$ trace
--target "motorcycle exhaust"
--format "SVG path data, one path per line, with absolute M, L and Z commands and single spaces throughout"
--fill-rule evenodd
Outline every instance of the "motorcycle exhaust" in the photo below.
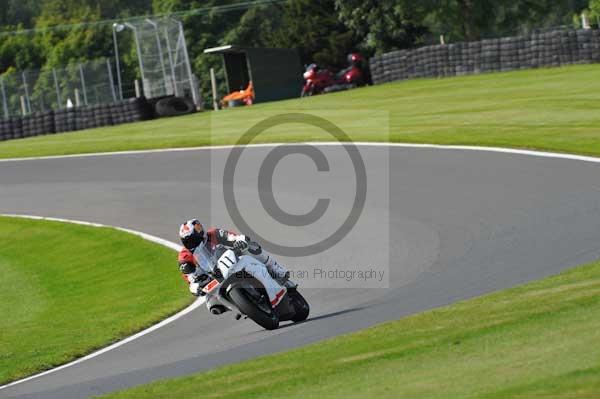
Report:
M 221 305 L 215 305 L 211 307 L 210 308 L 210 313 L 214 315 L 219 315 L 227 311 L 227 309 L 225 306 Z

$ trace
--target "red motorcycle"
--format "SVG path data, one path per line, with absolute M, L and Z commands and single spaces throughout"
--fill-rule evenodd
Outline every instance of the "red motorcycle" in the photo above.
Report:
M 366 82 L 366 77 L 362 67 L 363 59 L 361 55 L 356 53 L 348 55 L 349 67 L 340 71 L 335 75 L 330 71 L 326 69 L 321 69 L 314 63 L 307 66 L 306 70 L 303 75 L 305 82 L 301 93 L 301 97 L 310 96 L 318 94 L 351 89 L 359 86 L 363 86 Z

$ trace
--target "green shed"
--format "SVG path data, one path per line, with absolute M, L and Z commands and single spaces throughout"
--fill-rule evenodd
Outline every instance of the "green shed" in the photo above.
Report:
M 255 97 L 255 102 L 264 102 L 299 97 L 301 92 L 303 82 L 302 75 L 302 66 L 298 52 L 292 49 L 268 48 L 254 48 L 229 45 L 205 49 L 204 54 L 222 54 L 228 93 L 246 88 L 249 82 L 253 82 Z

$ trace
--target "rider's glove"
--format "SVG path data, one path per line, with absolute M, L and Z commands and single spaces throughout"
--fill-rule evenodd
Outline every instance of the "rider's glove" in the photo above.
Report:
M 233 245 L 233 249 L 237 256 L 239 256 L 248 249 L 248 244 L 246 241 L 242 240 L 237 240 Z
M 192 294 L 198 296 L 202 296 L 206 294 L 201 290 L 211 281 L 211 277 L 206 274 L 202 274 L 200 275 L 195 275 L 191 282 L 190 283 L 190 292 L 192 292 Z
M 181 273 L 185 274 L 185 275 L 193 273 L 196 269 L 196 267 L 193 263 L 189 262 L 181 262 L 179 265 L 179 266 Z
M 190 283 L 189 285 L 189 289 L 191 293 L 195 296 L 199 296 L 203 295 L 202 287 L 197 283 Z

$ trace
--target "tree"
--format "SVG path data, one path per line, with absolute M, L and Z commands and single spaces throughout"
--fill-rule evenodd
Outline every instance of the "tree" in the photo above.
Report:
M 335 0 L 335 6 L 340 20 L 361 39 L 360 47 L 368 53 L 374 53 L 385 52 L 396 49 L 407 48 L 423 43 L 423 39 L 429 30 L 421 22 L 427 12 L 426 2 L 415 2 L 408 0 Z
M 32 28 L 34 25 L 34 20 L 37 15 L 39 15 L 41 2 L 34 0 L 5 0 L 0 8 L 0 30 L 5 31 L 11 31 L 16 26 L 20 26 L 24 28 Z
M 580 13 L 585 7 L 586 0 L 456 0 L 430 0 L 427 6 L 429 12 L 423 21 L 434 34 L 445 34 L 452 41 L 463 41 L 478 40 L 482 38 L 497 37 L 516 35 L 526 33 L 534 29 L 547 28 L 571 24 L 573 15 Z
M 590 0 L 589 5 L 589 16 L 591 20 L 592 23 L 598 23 L 598 24 L 600 28 L 600 0 Z
M 346 61 L 345 57 L 348 52 L 356 50 L 359 45 L 360 41 L 353 31 L 341 22 L 337 16 L 334 0 L 315 1 L 307 0 L 293 0 L 285 4 L 278 16 L 280 24 L 273 34 L 266 38 L 271 47 L 294 48 L 298 49 L 303 63 L 310 63 L 315 62 L 323 66 L 334 67 L 342 67 Z

